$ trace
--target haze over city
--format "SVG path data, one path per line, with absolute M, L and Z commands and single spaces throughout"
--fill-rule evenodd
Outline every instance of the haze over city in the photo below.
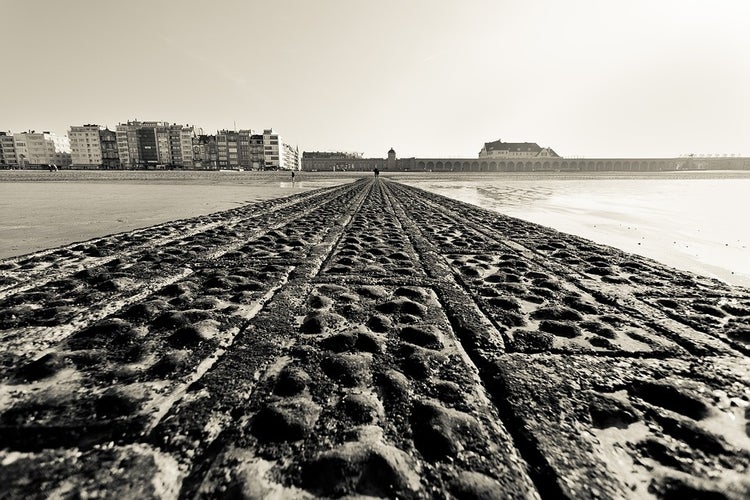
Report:
M 347 150 L 382 157 L 391 145 L 401 156 L 474 157 L 486 140 L 534 141 L 568 157 L 671 157 L 689 153 L 716 154 L 750 154 L 750 59 L 750 36 L 745 27 L 750 11 L 747 1 L 652 1 L 604 2 L 595 0 L 508 2 L 358 1 L 196 2 L 87 2 L 3 2 L 4 38 L 8 45 L 0 87 L 6 97 L 0 116 L 0 130 L 49 130 L 64 135 L 70 126 L 94 122 L 112 128 L 128 119 L 161 120 L 195 125 L 210 133 L 223 128 L 274 128 L 302 150 Z

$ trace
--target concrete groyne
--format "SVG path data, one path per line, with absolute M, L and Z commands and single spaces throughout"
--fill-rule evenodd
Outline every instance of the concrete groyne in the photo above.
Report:
M 654 261 L 383 179 L 368 179 L 0 261 L 0 477 L 6 497 L 107 496 L 122 498 L 266 497 L 301 498 L 358 495 L 415 498 L 603 498 L 748 497 L 750 457 L 750 290 L 662 266 Z

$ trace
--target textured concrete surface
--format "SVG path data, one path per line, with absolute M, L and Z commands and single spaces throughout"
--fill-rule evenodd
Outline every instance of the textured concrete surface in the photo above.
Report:
M 0 262 L 0 495 L 4 498 L 214 498 L 299 498 L 351 496 L 479 498 L 747 498 L 750 494 L 750 292 L 540 226 L 513 219 L 383 179 L 366 179 L 350 184 L 107 237 Z

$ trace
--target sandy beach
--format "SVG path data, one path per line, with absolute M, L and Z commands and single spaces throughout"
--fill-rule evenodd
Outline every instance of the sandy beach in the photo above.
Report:
M 171 221 L 204 215 L 263 200 L 275 198 L 322 187 L 350 182 L 356 177 L 349 175 L 330 175 L 300 174 L 293 183 L 288 172 L 235 172 L 123 171 L 0 171 L 0 258 L 10 257 Z
M 750 209 L 750 172 L 677 172 L 642 174 L 613 173 L 592 175 L 583 173 L 521 174 L 502 176 L 435 177 L 405 176 L 403 180 L 411 185 L 501 213 L 533 222 L 653 259 L 673 267 L 717 278 L 732 284 L 750 286 L 750 226 L 743 220 Z
M 714 277 L 735 285 L 750 286 L 750 225 L 744 223 L 744 214 L 750 211 L 750 172 L 603 173 L 550 173 L 482 174 L 388 173 L 391 178 L 477 206 L 536 223 L 656 260 L 672 267 Z M 79 171 L 0 171 L 0 258 L 10 257 L 97 237 L 224 210 L 244 204 L 326 186 L 339 185 L 370 174 L 364 173 L 299 173 L 293 185 L 288 172 Z
M 304 498 L 341 496 L 495 498 L 670 498 L 683 494 L 743 499 L 749 493 L 750 290 L 665 266 L 652 260 L 388 180 L 369 178 L 95 239 L 0 262 L 0 477 L 10 498 L 77 494 L 140 498 L 214 498 L 223 496 Z

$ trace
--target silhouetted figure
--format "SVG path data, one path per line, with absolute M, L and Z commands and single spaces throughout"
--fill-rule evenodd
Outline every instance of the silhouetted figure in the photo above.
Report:
M 377 177 L 378 177 L 380 172 L 378 168 L 374 168 L 373 173 L 374 171 L 374 176 Z

